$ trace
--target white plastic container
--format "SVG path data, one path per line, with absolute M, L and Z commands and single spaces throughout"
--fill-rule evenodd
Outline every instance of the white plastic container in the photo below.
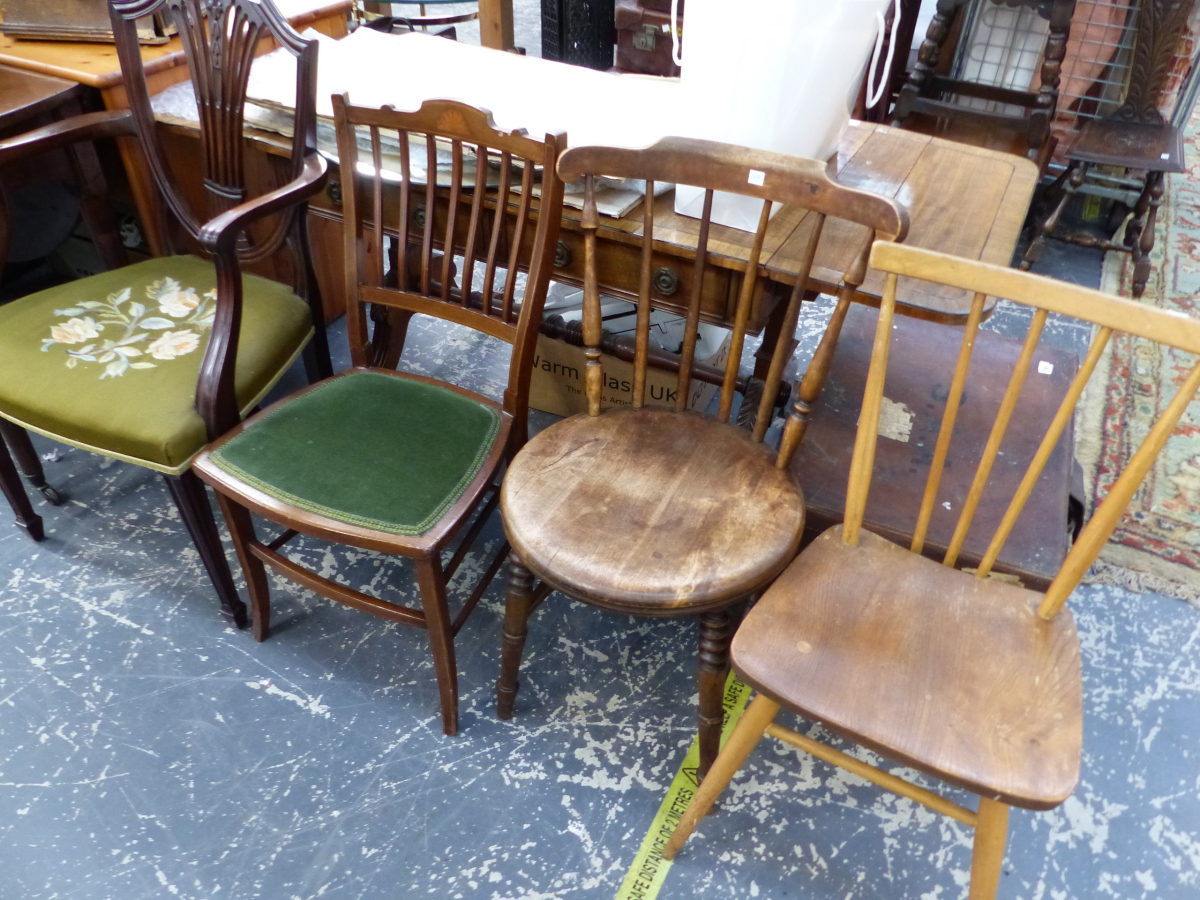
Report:
M 687 0 L 682 41 L 682 112 L 677 121 L 678 134 L 823 160 L 832 154 L 849 119 L 876 42 L 883 16 L 891 0 Z M 713 221 L 752 232 L 757 227 L 761 201 L 720 193 L 714 197 Z M 681 186 L 676 191 L 676 212 L 697 217 L 702 213 L 703 190 Z

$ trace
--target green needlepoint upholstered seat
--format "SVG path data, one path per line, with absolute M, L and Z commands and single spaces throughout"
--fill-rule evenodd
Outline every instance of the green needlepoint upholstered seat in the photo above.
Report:
M 269 0 L 107 0 L 128 108 L 75 115 L 0 141 L 0 166 L 104 139 L 135 140 L 149 202 L 140 206 L 140 223 L 155 258 L 130 265 L 108 201 L 111 195 L 98 162 L 85 154 L 73 163 L 84 216 L 106 272 L 20 298 L 0 308 L 0 491 L 31 538 L 44 539 L 42 519 L 34 510 L 19 473 L 53 505 L 63 497 L 49 484 L 29 432 L 160 472 L 221 602 L 222 612 L 240 627 L 247 623 L 247 609 L 237 592 L 204 485 L 191 469 L 200 448 L 241 422 L 301 354 L 310 384 L 332 374 L 324 327 L 324 311 L 309 248 L 307 200 L 325 186 L 328 165 L 316 149 L 316 72 L 318 44 L 297 34 Z M 186 64 L 172 71 L 191 80 L 199 136 L 183 159 L 172 159 L 160 139 L 138 37 L 138 20 L 160 14 L 177 30 Z M 289 153 L 264 166 L 247 164 L 242 115 L 255 48 L 267 40 L 296 64 L 295 118 Z M 279 278 L 279 282 L 248 274 L 251 269 Z
M 170 474 L 180 474 L 207 439 L 204 422 L 193 406 L 200 363 L 210 335 L 215 304 L 216 273 L 212 264 L 190 255 L 150 260 L 41 291 L 0 307 L 0 414 L 19 425 L 68 444 Z M 280 283 L 245 274 L 243 315 L 235 373 L 238 405 L 244 411 L 254 406 L 300 353 L 313 330 L 308 305 Z
M 306 511 L 353 525 L 401 535 L 423 535 L 462 496 L 491 452 L 501 426 L 498 409 L 436 384 L 376 372 L 356 371 L 328 381 L 247 422 L 245 428 L 212 450 L 211 463 L 269 496 Z M 374 476 L 364 480 L 361 472 L 369 466 Z

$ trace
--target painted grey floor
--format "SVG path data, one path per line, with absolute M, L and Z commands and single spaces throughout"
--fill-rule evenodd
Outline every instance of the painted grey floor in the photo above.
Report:
M 694 626 L 609 616 L 554 595 L 533 619 L 515 720 L 501 724 L 492 713 L 503 597 L 497 583 L 458 639 L 463 712 L 460 737 L 443 738 L 425 637 L 275 583 L 275 634 L 264 644 L 222 625 L 211 590 L 164 487 L 154 474 L 37 440 L 52 481 L 72 497 L 64 508 L 44 507 L 48 540 L 35 546 L 0 514 L 0 900 L 82 900 L 437 897 L 483 900 L 606 900 L 614 895 L 694 732 Z M 1086 733 L 1083 778 L 1076 795 L 1052 814 L 1014 812 L 1001 895 L 1006 900 L 1197 897 L 1200 887 L 1200 611 L 1174 599 L 1085 586 L 1072 600 L 1085 654 Z M 675 865 L 662 898 L 810 898 L 814 900 L 948 900 L 965 896 L 970 840 L 962 827 L 785 748 L 764 743 Z M 412 367 L 434 373 L 466 369 L 470 385 L 498 397 L 494 347 L 425 326 L 414 326 Z M 333 577 L 397 600 L 415 598 L 407 567 L 369 554 L 301 543 L 296 554 Z M 1040 269 L 1091 285 L 1099 279 L 1099 254 L 1052 245 Z M 988 327 L 1018 333 L 1020 317 L 1001 309 Z M 822 321 L 810 313 L 800 357 L 810 352 Z M 1078 348 L 1078 329 L 1058 328 L 1048 338 Z
M 515 720 L 501 724 L 492 714 L 503 592 L 497 583 L 458 639 L 463 709 L 460 737 L 442 737 L 432 669 L 423 633 L 392 626 L 276 582 L 274 635 L 264 645 L 221 624 L 212 592 L 162 484 L 152 473 L 40 441 L 50 479 L 72 496 L 64 508 L 41 507 L 49 537 L 37 546 L 8 523 L 0 529 L 0 899 L 135 900 L 139 898 L 349 898 L 426 896 L 458 898 L 609 898 L 615 893 L 693 734 L 695 630 L 689 623 L 623 619 L 553 596 L 534 618 Z M 1195 897 L 1200 886 L 1200 611 L 1173 599 L 1085 586 L 1073 600 L 1085 651 L 1086 755 L 1081 788 L 1062 808 L 1044 815 L 1015 811 L 1001 897 L 1028 900 Z M 675 866 L 661 896 L 945 899 L 965 896 L 970 838 L 962 827 L 785 748 L 764 744 Z M 465 383 L 497 396 L 495 345 L 419 323 L 410 342 L 414 370 L 436 374 L 466 369 Z M 299 544 L 296 556 L 342 581 L 399 600 L 416 598 L 405 564 L 312 543 Z M 1060 253 L 1061 274 L 1090 280 L 1087 254 Z M 809 347 L 821 323 L 814 315 L 803 328 Z

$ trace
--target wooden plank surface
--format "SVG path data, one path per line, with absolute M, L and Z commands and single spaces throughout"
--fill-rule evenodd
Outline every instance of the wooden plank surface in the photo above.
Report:
M 897 198 L 910 212 L 908 243 L 968 258 L 1008 265 L 1038 177 L 1036 165 L 1023 158 L 870 123 L 852 122 L 843 136 L 837 158 L 838 182 Z M 776 214 L 766 235 L 763 273 L 771 280 L 792 285 L 811 226 L 809 215 L 804 211 L 787 207 Z M 831 220 L 826 224 L 809 287 L 834 292 L 844 270 L 867 236 L 864 227 Z M 909 315 L 947 321 L 964 320 L 970 304 L 970 293 L 902 279 L 897 300 Z M 674 213 L 672 192 L 655 202 L 655 248 L 685 260 L 694 258 L 698 237 L 698 220 Z M 710 252 L 717 267 L 740 269 L 748 257 L 752 234 L 714 225 L 710 237 Z M 643 230 L 641 207 L 620 220 L 605 218 L 597 236 L 619 243 L 637 245 Z M 859 294 L 859 301 L 876 304 L 882 293 L 882 277 L 872 271 Z M 567 210 L 563 228 L 578 231 L 578 211 Z
M 0 63 L 24 70 L 61 78 L 100 89 L 110 88 L 120 83 L 121 75 L 115 45 L 103 43 L 19 40 L 7 35 L 0 35 Z M 353 4 L 347 0 L 336 1 L 288 18 L 297 31 L 311 26 L 336 37 L 346 34 L 345 18 Z M 184 64 L 184 52 L 179 38 L 174 38 L 165 44 L 157 46 L 143 46 L 142 55 L 147 75 L 152 75 Z M 331 21 L 341 19 L 341 28 L 328 30 Z

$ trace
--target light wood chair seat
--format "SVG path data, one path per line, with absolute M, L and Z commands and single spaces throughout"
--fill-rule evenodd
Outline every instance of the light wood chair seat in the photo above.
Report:
M 1010 806 L 1049 810 L 1066 801 L 1080 778 L 1082 673 L 1076 624 L 1064 605 L 1098 556 L 1200 388 L 1200 321 L 1075 285 L 894 243 L 876 242 L 869 263 L 887 275 L 858 422 L 842 524 L 824 531 L 769 588 L 730 644 L 731 665 L 759 692 L 738 721 L 661 852 L 672 860 L 765 734 L 972 828 L 969 900 L 994 900 L 1003 872 Z M 1126 465 L 1096 492 L 1095 507 L 1045 591 L 1032 591 L 997 578 L 996 565 L 1066 432 L 1085 389 L 1114 340 L 1136 342 L 1136 353 L 1163 353 L 1164 345 L 1198 358 L 1174 394 L 1166 384 L 1154 401 L 1159 415 Z M 911 359 L 921 346 L 894 324 L 897 286 L 902 276 L 973 292 L 972 309 L 945 392 L 940 428 L 923 436 L 932 453 L 920 496 L 914 492 L 909 546 L 895 544 L 864 526 L 872 483 L 889 468 L 884 408 L 896 396 L 890 361 Z M 1051 314 L 1094 325 L 1093 338 L 1021 478 L 1001 491 L 1006 509 L 996 526 L 981 520 L 1004 464 L 1006 434 L 1033 426 L 1029 400 L 1044 372 L 1039 347 Z M 963 440 L 970 396 L 994 386 L 996 368 L 971 366 L 987 296 L 1031 308 L 1028 328 L 985 445 L 969 455 L 953 448 Z M 975 809 L 774 720 L 784 707 L 882 756 L 975 793 Z M 934 538 L 933 510 L 952 508 L 958 519 L 940 562 L 923 555 Z M 986 550 L 976 562 L 965 557 L 966 537 L 975 525 L 992 533 Z M 975 469 L 965 498 L 946 499 L 953 468 Z
M 1069 610 L 1048 621 L 1036 615 L 1042 593 L 956 571 L 864 530 L 856 546 L 843 542 L 841 525 L 820 535 L 786 570 L 753 609 L 732 641 L 733 667 L 756 689 L 871 750 L 968 789 L 1025 808 L 1050 809 L 1065 801 L 1079 777 L 1082 734 L 1080 653 L 1074 622 Z
M 773 453 L 746 433 L 699 414 L 644 408 L 614 411 L 601 417 L 576 416 L 534 437 L 514 461 L 503 483 L 501 500 L 508 539 L 527 567 L 560 589 L 604 607 L 644 615 L 671 614 L 725 604 L 761 590 L 794 558 L 803 529 L 804 499 L 792 474 L 776 466 Z

